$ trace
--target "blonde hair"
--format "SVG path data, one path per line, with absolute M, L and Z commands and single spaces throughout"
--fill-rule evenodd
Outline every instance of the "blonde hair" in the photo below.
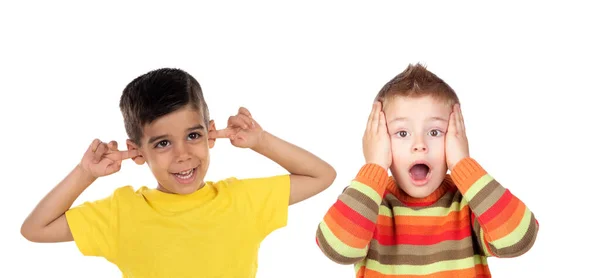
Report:
M 440 78 L 428 70 L 424 66 L 419 63 L 415 65 L 409 64 L 409 66 L 401 73 L 385 84 L 377 95 L 376 101 L 380 101 L 385 104 L 385 101 L 397 97 L 417 97 L 430 96 L 451 106 L 460 102 L 454 90 Z

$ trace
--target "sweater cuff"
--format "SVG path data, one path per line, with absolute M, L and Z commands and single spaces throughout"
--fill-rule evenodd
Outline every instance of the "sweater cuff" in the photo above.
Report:
M 487 173 L 473 158 L 467 157 L 458 162 L 453 169 L 450 174 L 452 179 L 460 191 L 464 193 L 479 179 Z
M 375 189 L 378 193 L 383 194 L 384 189 L 385 190 L 388 179 L 388 175 L 387 170 L 379 165 L 375 164 L 364 164 L 359 171 L 356 177 L 358 180 Z

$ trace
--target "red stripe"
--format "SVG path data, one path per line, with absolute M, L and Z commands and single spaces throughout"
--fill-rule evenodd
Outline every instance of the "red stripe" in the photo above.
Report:
M 506 189 L 505 192 L 497 202 L 493 205 L 478 218 L 480 225 L 484 225 L 493 219 L 505 209 L 514 197 L 508 189 Z
M 395 245 L 402 244 L 425 245 L 430 245 L 439 243 L 444 241 L 451 240 L 461 240 L 472 235 L 471 227 L 472 226 L 468 225 L 463 228 L 456 230 L 446 231 L 440 234 L 436 235 L 408 235 L 398 234 L 393 236 L 389 236 L 377 234 L 374 235 L 374 239 L 378 241 L 382 245 Z
M 373 231 L 375 227 L 375 223 L 374 223 L 342 202 L 343 201 L 337 200 L 333 207 L 339 211 L 343 216 L 355 224 L 369 231 Z
M 408 207 L 418 207 L 429 206 L 437 202 L 437 200 L 433 200 L 435 201 L 421 202 L 402 202 Z

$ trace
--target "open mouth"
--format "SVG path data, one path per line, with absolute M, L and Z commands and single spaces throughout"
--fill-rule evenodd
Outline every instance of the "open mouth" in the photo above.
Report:
M 183 183 L 184 184 L 189 183 L 194 180 L 196 175 L 197 169 L 197 167 L 190 169 L 176 173 L 171 173 L 179 183 Z
M 430 176 L 431 170 L 430 165 L 423 161 L 416 161 L 409 169 L 409 174 L 411 178 L 416 185 L 421 185 L 425 184 L 428 180 Z

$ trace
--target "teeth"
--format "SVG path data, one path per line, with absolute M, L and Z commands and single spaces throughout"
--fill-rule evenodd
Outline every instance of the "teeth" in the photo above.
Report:
M 182 179 L 186 179 L 191 177 L 193 173 L 193 169 L 190 169 L 190 170 L 174 174 L 177 176 Z
M 190 174 L 193 170 L 194 169 L 190 169 L 190 170 L 178 173 L 178 174 L 182 175 L 186 175 Z

